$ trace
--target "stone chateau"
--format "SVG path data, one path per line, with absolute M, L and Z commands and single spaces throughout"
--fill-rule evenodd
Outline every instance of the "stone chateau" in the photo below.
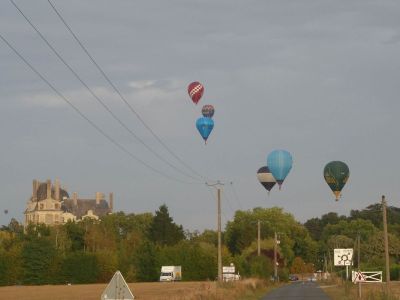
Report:
M 71 199 L 66 190 L 60 187 L 60 183 L 58 179 L 56 179 L 53 186 L 51 180 L 41 182 L 33 180 L 32 194 L 27 203 L 27 207 L 24 213 L 25 217 L 25 225 L 26 227 L 30 222 L 35 224 L 42 223 L 49 225 L 63 224 L 69 221 L 79 221 L 86 218 L 98 219 L 100 217 L 107 214 L 112 213 L 113 207 L 113 193 L 109 193 L 109 201 L 105 200 L 104 194 L 100 192 L 95 192 L 95 198 L 91 199 L 86 199 L 78 198 L 78 194 L 74 192 Z

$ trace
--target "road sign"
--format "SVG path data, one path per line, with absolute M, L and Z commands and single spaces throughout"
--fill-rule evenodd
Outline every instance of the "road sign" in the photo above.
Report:
M 353 249 L 349 248 L 351 249 L 334 249 L 334 265 L 337 266 L 348 266 L 352 265 Z
M 364 276 L 362 272 L 354 272 L 353 270 L 352 275 L 352 281 L 355 283 L 360 282 L 364 282 L 366 281 L 366 277 Z
M 101 300 L 132 300 L 135 298 L 134 297 L 127 284 L 119 270 L 117 271 L 109 283 L 104 291 L 101 296 Z
M 234 275 L 235 271 L 235 266 L 223 266 L 223 273 L 233 273 Z
M 360 283 L 367 282 L 382 282 L 382 271 L 367 272 L 363 272 L 359 271 L 360 272 L 353 271 L 352 274 L 352 279 L 353 283 L 355 283 L 362 282 Z

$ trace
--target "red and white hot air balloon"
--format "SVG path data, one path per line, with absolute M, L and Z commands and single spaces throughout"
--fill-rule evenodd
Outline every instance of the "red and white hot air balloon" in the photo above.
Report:
M 196 81 L 189 84 L 188 89 L 188 93 L 194 103 L 197 104 L 201 98 L 204 92 L 204 87 L 201 83 Z

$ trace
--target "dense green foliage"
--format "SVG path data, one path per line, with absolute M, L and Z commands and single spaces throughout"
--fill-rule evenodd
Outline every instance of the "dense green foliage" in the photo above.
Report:
M 77 223 L 71 222 L 64 225 L 49 227 L 44 225 L 30 226 L 24 229 L 16 220 L 12 219 L 9 225 L 0 228 L 0 285 L 25 284 L 89 283 L 109 281 L 116 270 L 120 270 L 128 281 L 157 281 L 161 265 L 182 265 L 183 280 L 214 280 L 217 275 L 217 233 L 213 230 L 206 230 L 202 233 L 185 231 L 182 226 L 174 223 L 166 205 L 162 205 L 155 213 L 129 214 L 119 212 L 105 216 L 98 220 L 85 220 Z M 363 270 L 384 270 L 382 220 L 381 204 L 373 204 L 362 210 L 352 210 L 349 216 L 341 216 L 332 212 L 317 218 L 313 218 L 302 224 L 295 220 L 293 216 L 279 208 L 256 208 L 246 211 L 237 211 L 233 219 L 227 223 L 223 235 L 223 265 L 234 263 L 242 277 L 256 277 L 268 279 L 273 275 L 274 237 L 276 231 L 279 242 L 277 247 L 278 271 L 281 279 L 287 278 L 289 273 L 308 273 L 320 269 L 336 270 L 332 265 L 333 249 L 339 247 L 354 248 L 357 237 L 361 237 L 361 266 Z M 400 208 L 388 207 L 389 248 L 392 279 L 400 279 Z M 257 255 L 257 221 L 261 223 L 261 256 Z

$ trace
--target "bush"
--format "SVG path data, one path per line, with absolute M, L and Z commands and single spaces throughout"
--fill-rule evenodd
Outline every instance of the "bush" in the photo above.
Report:
M 62 269 L 63 279 L 65 282 L 82 284 L 83 283 L 96 283 L 99 275 L 99 269 L 96 257 L 94 254 L 87 253 L 81 252 L 74 252 L 66 257 L 62 263 Z
M 270 278 L 273 273 L 273 266 L 269 258 L 268 258 L 264 256 L 255 256 L 251 258 L 250 263 L 250 273 L 252 277 L 263 278 L 265 279 Z
M 390 267 L 390 279 L 393 280 L 399 280 L 400 278 L 400 265 L 396 264 Z

